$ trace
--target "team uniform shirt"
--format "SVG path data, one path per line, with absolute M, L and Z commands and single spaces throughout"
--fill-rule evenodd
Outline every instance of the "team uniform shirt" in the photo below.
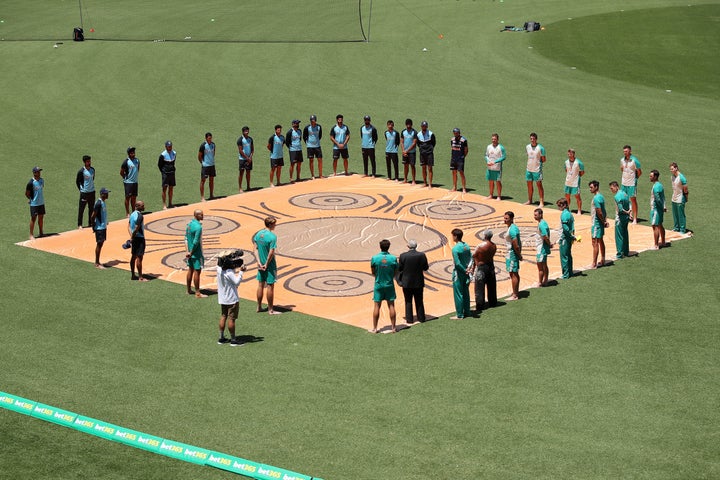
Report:
M 506 249 L 507 247 L 506 259 L 515 262 L 519 262 L 519 258 L 513 248 L 512 241 L 516 240 L 519 248 L 521 248 L 522 244 L 521 242 L 520 231 L 516 224 L 512 223 L 509 227 L 505 237 L 506 241 Z
M 143 216 L 141 212 L 136 210 L 131 213 L 129 219 L 129 223 L 130 231 L 133 232 L 138 225 L 141 226 L 135 236 L 135 237 L 140 238 L 144 238 L 144 227 Z
M 286 144 L 290 152 L 297 151 L 302 151 L 302 132 L 299 128 L 297 129 L 290 129 L 287 133 L 285 137 Z
M 678 172 L 677 176 L 672 177 L 672 203 L 686 203 L 686 199 L 683 190 L 687 183 L 686 179 L 682 173 Z
M 163 150 L 160 154 L 158 164 L 160 171 L 165 174 L 174 173 L 176 170 L 175 164 L 176 156 L 176 152 L 173 150 L 169 152 L 167 150 Z
M 198 259 L 203 257 L 202 246 L 202 225 L 195 217 L 191 222 L 189 222 L 186 228 L 186 233 L 185 237 L 188 250 L 191 258 Z
M 421 154 L 425 155 L 432 154 L 436 143 L 436 139 L 434 133 L 428 129 L 424 134 L 422 130 L 417 132 L 418 146 Z
M 584 172 L 584 165 L 582 161 L 577 157 L 573 163 L 568 158 L 565 162 L 566 172 L 565 186 L 572 188 L 579 188 L 580 182 L 580 172 Z
M 303 133 L 303 138 L 306 144 L 306 148 L 320 148 L 320 141 L 322 137 L 322 127 L 317 123 L 313 128 L 312 124 L 305 126 Z
M 87 168 L 83 167 L 78 173 L 77 179 L 76 183 L 81 193 L 89 193 L 95 191 L 94 179 L 95 175 L 95 171 L 94 167 Z
M 464 136 L 457 137 L 453 136 L 450 141 L 451 147 L 451 160 L 456 161 L 465 159 L 465 150 L 468 146 L 468 142 Z
M 371 268 L 373 268 L 375 273 L 375 289 L 381 289 L 390 287 L 394 287 L 394 276 L 398 266 L 398 261 L 396 257 L 388 252 L 382 252 L 371 257 Z
M 469 246 L 466 242 L 458 242 L 452 247 L 452 252 L 454 267 L 452 277 L 453 281 L 466 279 L 468 277 L 466 269 L 472 258 L 472 252 Z
M 241 161 L 246 161 L 246 156 L 248 159 L 254 150 L 253 140 L 252 137 L 248 136 L 247 137 L 243 135 L 243 136 L 239 137 L 237 141 L 237 146 L 241 147 L 243 154 L 244 152 L 245 157 L 238 152 L 238 159 Z
M 400 135 L 397 131 L 393 130 L 392 132 L 388 130 L 385 133 L 386 144 L 385 151 L 387 153 L 393 153 L 398 154 L 398 149 L 400 142 Z
M 538 225 L 538 229 L 539 239 L 536 245 L 538 255 L 549 255 L 551 251 L 550 245 L 549 245 L 544 241 L 543 237 L 547 236 L 549 240 L 550 236 L 550 228 L 548 224 L 545 219 L 541 219 Z
M 502 163 L 506 158 L 506 152 L 504 147 L 502 144 L 498 144 L 496 147 L 491 144 L 489 144 L 486 149 L 485 159 L 487 165 L 487 169 L 491 171 L 502 171 Z M 489 164 L 494 161 L 494 164 Z
M 572 214 L 568 209 L 564 209 L 561 214 L 560 221 L 561 221 L 562 235 L 561 239 L 566 242 L 571 243 L 574 237 L 575 230 L 574 229 L 574 218 Z
M 663 212 L 665 208 L 665 198 L 664 187 L 660 182 L 656 181 L 653 185 L 651 192 L 651 196 L 650 201 L 651 211 Z
M 283 146 L 286 139 L 281 135 L 275 134 L 269 138 L 268 143 L 272 148 L 270 155 L 270 160 L 278 160 L 283 158 Z
M 28 183 L 26 187 L 26 191 L 30 193 L 30 201 L 29 206 L 34 207 L 44 205 L 44 179 L 42 178 L 38 179 L 32 178 Z
M 409 153 L 413 153 L 416 151 L 416 147 L 409 149 L 413 142 L 417 137 L 417 131 L 414 129 L 409 130 L 405 129 L 402 132 L 403 148 Z
M 106 203 L 101 198 L 95 203 L 94 210 L 95 214 L 94 223 L 94 230 L 107 230 L 107 208 Z
M 232 269 L 223 269 L 217 265 L 216 270 L 216 274 L 218 290 L 218 303 L 221 305 L 233 305 L 239 302 L 239 297 L 237 289 L 242 280 L 244 272 L 240 271 L 236 272 Z
M 264 265 L 267 261 L 270 251 L 276 249 L 277 237 L 275 233 L 267 229 L 263 229 L 258 231 L 253 238 L 253 242 L 256 246 L 258 251 L 258 260 L 260 265 Z M 267 271 L 276 271 L 276 256 L 274 255 L 267 267 Z
M 342 144 L 346 142 L 348 138 L 350 133 L 348 128 L 345 124 L 341 127 L 336 124 L 331 131 L 331 135 L 337 143 Z M 337 144 L 333 143 L 333 150 L 339 150 Z M 347 148 L 347 144 L 346 146 L 343 148 Z
M 202 167 L 211 167 L 215 165 L 215 142 L 208 143 L 207 141 L 201 144 L 199 151 L 203 154 L 202 163 Z
M 604 196 L 600 193 L 596 193 L 592 200 L 592 206 L 591 217 L 593 225 L 591 229 L 599 234 L 604 231 L 604 227 L 606 215 L 606 209 Z M 597 210 L 595 209 L 600 209 L 603 218 L 602 222 L 597 215 Z M 601 237 L 593 236 L 593 238 L 599 238 Z
M 126 173 L 122 183 L 129 184 L 133 184 L 138 183 L 139 165 L 139 159 L 130 159 L 129 157 L 124 161 L 123 167 Z
M 533 148 L 531 144 L 526 145 L 527 159 L 527 166 L 526 168 L 528 172 L 537 173 L 542 173 L 542 165 L 543 167 L 542 157 L 545 157 L 545 151 L 544 147 L 540 144 L 538 144 Z
M 622 174 L 621 185 L 628 187 L 637 187 L 637 170 L 642 169 L 639 161 L 634 155 L 630 155 L 629 161 L 622 157 L 620 161 L 622 169 Z
M 625 220 L 629 220 L 629 211 L 631 207 L 630 200 L 628 194 L 619 189 L 614 198 L 616 205 L 616 219 Z
M 374 149 L 378 140 L 378 136 L 376 128 L 372 125 L 363 125 L 360 130 L 361 132 L 361 148 L 366 149 Z

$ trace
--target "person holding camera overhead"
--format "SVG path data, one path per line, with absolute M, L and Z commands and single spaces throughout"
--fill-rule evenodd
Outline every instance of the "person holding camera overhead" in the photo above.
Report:
M 238 287 L 242 280 L 246 267 L 243 263 L 241 256 L 243 252 L 240 250 L 238 255 L 238 251 L 226 251 L 221 253 L 218 257 L 218 263 L 216 269 L 217 274 L 218 302 L 221 308 L 221 314 L 219 322 L 219 338 L 217 343 L 221 345 L 228 343 L 233 347 L 243 345 L 243 342 L 236 338 L 235 329 L 235 325 L 239 310 L 239 302 Z M 230 338 L 228 339 L 224 334 L 226 323 Z

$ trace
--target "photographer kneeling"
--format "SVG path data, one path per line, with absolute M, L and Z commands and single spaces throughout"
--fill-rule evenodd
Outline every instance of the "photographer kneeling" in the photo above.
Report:
M 230 343 L 231 346 L 241 346 L 243 343 L 236 338 L 235 331 L 235 323 L 238 315 L 239 307 L 239 298 L 237 289 L 242 280 L 243 272 L 247 269 L 243 264 L 243 250 L 234 250 L 232 251 L 223 251 L 218 257 L 218 263 L 216 269 L 217 273 L 218 301 L 221 307 L 221 316 L 219 322 L 220 337 L 216 343 L 221 344 Z M 224 336 L 226 320 L 228 320 L 228 331 L 230 335 L 230 340 Z

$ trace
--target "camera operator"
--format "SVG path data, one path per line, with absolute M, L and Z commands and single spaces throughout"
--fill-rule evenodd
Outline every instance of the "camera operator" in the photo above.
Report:
M 216 268 L 217 276 L 218 298 L 218 302 L 221 308 L 221 314 L 219 322 L 219 328 L 220 336 L 217 343 L 220 344 L 230 343 L 231 346 L 241 346 L 243 343 L 235 337 L 235 325 L 239 309 L 239 298 L 237 289 L 243 278 L 243 273 L 246 269 L 241 258 L 243 250 L 222 252 L 218 257 L 218 264 Z M 228 325 L 229 339 L 224 336 L 226 320 Z

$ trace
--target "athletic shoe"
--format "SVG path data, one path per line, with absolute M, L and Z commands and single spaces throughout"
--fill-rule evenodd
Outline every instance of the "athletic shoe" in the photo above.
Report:
M 217 342 L 217 343 L 221 345 L 224 344 L 231 342 L 229 341 L 231 340 L 225 337 L 220 337 Z
M 238 339 L 236 338 L 231 340 L 230 341 L 230 345 L 233 347 L 240 346 L 244 345 L 244 343 Z

